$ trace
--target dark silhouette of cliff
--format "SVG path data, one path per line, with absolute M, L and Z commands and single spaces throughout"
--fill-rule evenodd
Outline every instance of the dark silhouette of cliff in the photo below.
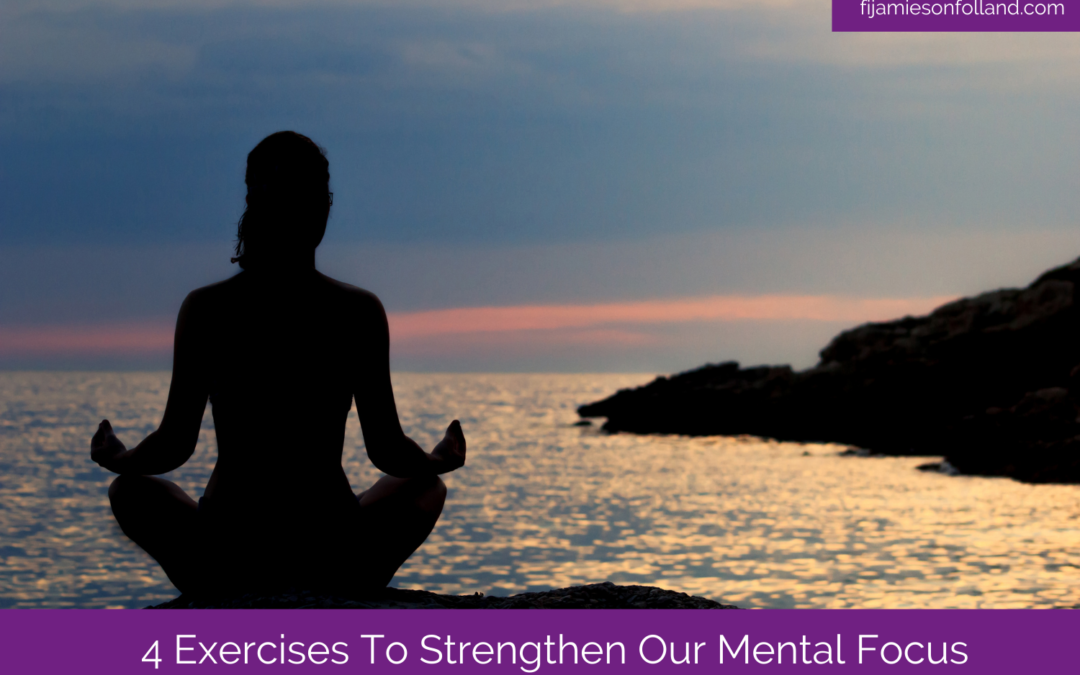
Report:
M 1080 482 L 1080 308 L 1076 299 L 1080 261 L 1047 271 L 1025 289 L 1002 289 L 948 303 L 926 316 L 865 324 L 837 335 L 820 353 L 820 363 L 809 369 L 795 372 L 788 366 L 741 367 L 732 361 L 666 377 L 579 408 L 581 417 L 607 417 L 604 430 L 695 435 L 751 434 L 783 440 L 845 443 L 892 455 L 942 455 L 961 473 L 1008 476 L 1030 482 Z

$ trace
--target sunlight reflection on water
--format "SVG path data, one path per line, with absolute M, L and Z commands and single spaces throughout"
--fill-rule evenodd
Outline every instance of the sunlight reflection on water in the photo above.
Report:
M 839 458 L 840 445 L 775 443 L 755 438 L 690 438 L 600 434 L 594 427 L 574 427 L 576 406 L 650 379 L 641 375 L 458 375 L 400 374 L 394 381 L 405 432 L 429 449 L 454 417 L 460 418 L 470 445 L 467 468 L 445 477 L 450 490 L 446 511 L 432 536 L 396 576 L 394 585 L 450 593 L 506 594 L 606 580 L 655 585 L 751 607 L 1044 607 L 1080 605 L 1080 525 L 1077 486 L 1026 485 L 1003 479 L 948 477 L 914 470 L 925 458 Z M 153 561 L 123 537 L 109 515 L 106 491 L 111 475 L 88 461 L 88 442 L 98 420 L 108 416 L 124 442 L 135 443 L 159 423 L 170 379 L 167 373 L 0 373 L 0 607 L 138 607 L 172 598 L 177 594 Z M 168 477 L 199 497 L 217 454 L 209 413 L 194 457 Z M 357 492 L 369 486 L 379 475 L 366 459 L 356 414 L 351 412 L 346 440 L 344 463 Z

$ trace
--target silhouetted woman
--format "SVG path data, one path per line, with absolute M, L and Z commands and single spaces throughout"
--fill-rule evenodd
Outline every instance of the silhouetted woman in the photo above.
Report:
M 397 416 L 389 372 L 389 337 L 385 312 L 375 295 L 329 278 L 314 269 L 315 249 L 323 237 L 332 200 L 327 159 L 307 136 L 281 131 L 264 139 L 249 154 L 246 174 L 247 208 L 239 223 L 236 252 L 243 271 L 227 280 L 192 292 L 180 308 L 175 335 L 173 373 L 161 427 L 128 451 L 104 420 L 91 441 L 91 459 L 119 475 L 108 489 L 113 512 L 123 532 L 151 555 L 181 592 L 214 593 L 290 587 L 360 593 L 385 587 L 400 566 L 430 533 L 442 510 L 447 488 L 438 476 L 464 465 L 466 443 L 456 419 L 430 454 L 404 435 Z M 207 399 L 212 405 L 220 456 L 198 505 L 174 483 L 153 476 L 178 468 L 193 454 Z M 386 475 L 357 497 L 341 465 L 346 419 L 354 397 L 369 458 Z

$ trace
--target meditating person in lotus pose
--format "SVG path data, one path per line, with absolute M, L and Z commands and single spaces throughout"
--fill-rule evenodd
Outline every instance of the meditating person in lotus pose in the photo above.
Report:
M 319 589 L 354 594 L 384 589 L 400 566 L 426 540 L 442 511 L 447 488 L 438 476 L 464 465 L 466 444 L 459 422 L 451 423 L 442 441 L 428 454 L 405 435 L 399 423 L 389 373 L 389 336 L 385 311 L 375 295 L 324 276 L 315 269 L 315 249 L 323 238 L 332 201 L 327 161 L 321 149 L 305 135 L 281 131 L 262 140 L 249 155 L 246 174 L 247 208 L 238 225 L 237 259 L 243 271 L 225 281 L 193 291 L 182 304 L 176 326 L 172 380 L 161 426 L 133 449 L 126 449 L 105 419 L 91 440 L 91 459 L 119 475 L 108 488 L 112 510 L 123 532 L 157 561 L 177 588 L 184 593 L 231 593 L 272 588 Z M 193 454 L 207 400 L 211 401 L 220 456 L 198 504 L 176 484 L 155 476 L 178 468 Z M 355 496 L 341 464 L 346 418 L 354 398 L 369 458 L 385 475 L 366 491 Z

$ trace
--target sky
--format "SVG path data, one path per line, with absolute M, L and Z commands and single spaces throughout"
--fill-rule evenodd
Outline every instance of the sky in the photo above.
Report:
M 327 150 L 335 199 L 328 230 L 317 259 L 321 271 L 377 293 L 390 314 L 393 368 L 419 371 L 674 372 L 725 360 L 810 366 L 833 334 L 861 323 L 923 313 L 954 297 L 1030 282 L 1039 272 L 1079 256 L 1080 41 L 1074 34 L 832 34 L 828 0 L 728 0 L 436 1 L 5 0 L 0 12 L 0 369 L 168 369 L 175 314 L 188 290 L 237 273 L 229 259 L 243 202 L 245 154 L 264 136 L 284 128 L 304 132 Z

